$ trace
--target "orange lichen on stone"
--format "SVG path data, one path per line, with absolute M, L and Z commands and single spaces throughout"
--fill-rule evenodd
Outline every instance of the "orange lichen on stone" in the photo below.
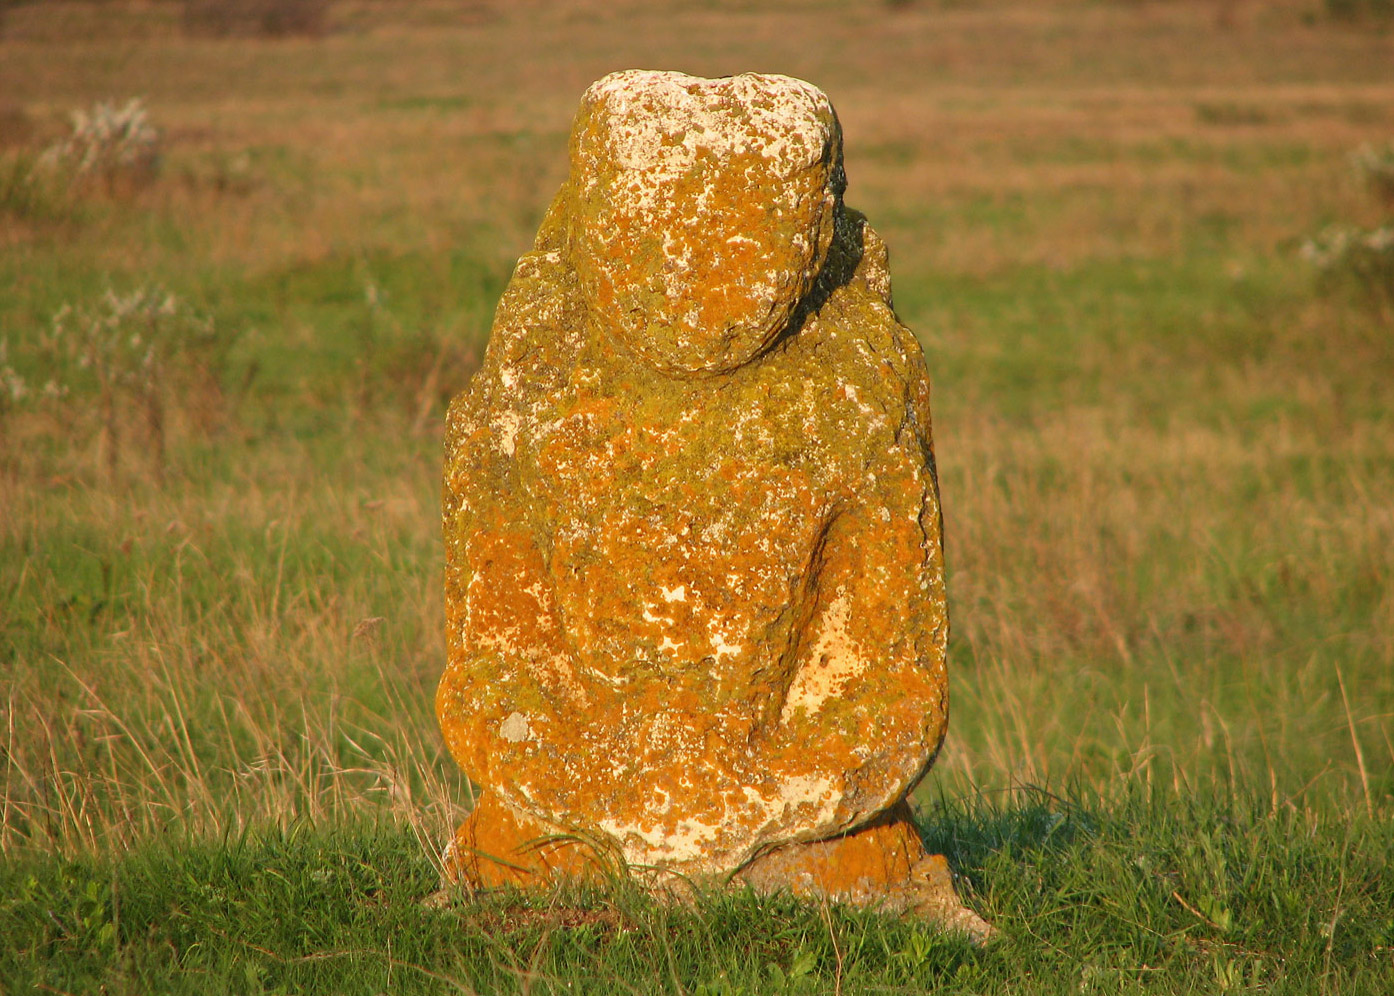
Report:
M 892 312 L 885 248 L 861 216 L 844 208 L 840 128 L 825 95 L 801 80 L 752 75 L 709 81 L 672 73 L 626 72 L 606 77 L 587 91 L 572 134 L 570 175 L 500 302 L 483 368 L 448 412 L 444 505 L 449 659 L 436 707 L 450 751 L 485 795 L 454 843 L 451 874 L 482 885 L 577 871 L 557 833 L 610 842 L 627 863 L 693 876 L 745 876 L 748 882 L 901 907 L 923 905 L 911 884 L 927 859 L 902 805 L 933 760 L 947 726 L 946 615 L 938 491 L 932 455 L 928 379 L 920 347 Z M 540 836 L 553 841 L 544 852 L 522 846 Z
M 507 886 L 526 887 L 559 875 L 585 877 L 604 867 L 606 857 L 604 849 L 574 835 L 562 835 L 486 793 L 478 799 L 469 817 L 458 829 L 447 849 L 443 861 L 448 877 L 481 889 Z

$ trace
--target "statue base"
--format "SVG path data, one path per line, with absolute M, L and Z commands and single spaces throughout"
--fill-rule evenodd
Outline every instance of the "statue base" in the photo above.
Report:
M 743 883 L 759 893 L 787 892 L 801 898 L 824 899 L 921 917 L 981 945 L 995 934 L 994 928 L 959 900 L 946 859 L 925 850 L 906 803 L 901 802 L 864 827 L 824 840 L 789 844 L 759 855 L 729 877 L 729 884 Z M 630 873 L 619 851 L 607 839 L 579 834 L 559 834 L 485 791 L 445 851 L 444 882 L 474 889 L 545 887 L 562 878 L 601 880 Z M 652 891 L 671 894 L 693 885 L 676 874 L 645 868 L 637 874 Z

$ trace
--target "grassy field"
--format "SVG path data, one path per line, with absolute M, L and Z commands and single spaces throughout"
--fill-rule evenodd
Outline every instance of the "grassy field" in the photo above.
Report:
M 43 2 L 0 13 L 0 750 L 0 992 L 1152 993 L 1390 993 L 1394 985 L 1394 274 L 1319 276 L 1301 246 L 1333 223 L 1372 229 L 1394 216 L 1350 156 L 1394 139 L 1394 33 L 1311 2 L 598 2 L 340 1 L 319 37 L 186 37 L 173 2 Z M 665 909 L 626 888 L 421 905 L 436 883 L 436 850 L 471 801 L 430 716 L 444 653 L 438 503 L 442 410 L 482 357 L 494 303 L 564 172 L 568 123 L 584 86 L 607 71 L 637 66 L 715 75 L 753 69 L 809 78 L 830 93 L 845 127 L 849 197 L 890 243 L 898 311 L 923 341 L 931 371 L 950 568 L 953 720 L 945 751 L 916 798 L 924 830 L 1004 937 L 985 951 L 884 916 L 733 895 Z M 75 110 L 140 96 L 161 136 L 157 165 L 85 183 L 38 165 Z

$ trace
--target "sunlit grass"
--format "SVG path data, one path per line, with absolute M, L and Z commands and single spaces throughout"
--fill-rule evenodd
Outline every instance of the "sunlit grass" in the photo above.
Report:
M 109 459 L 92 374 L 67 372 L 69 395 L 0 401 L 0 927 L 0 990 L 225 991 L 1100 992 L 1387 992 L 1394 977 L 1389 829 L 1394 798 L 1394 346 L 1387 314 L 1342 287 L 1322 287 L 1299 246 L 1332 222 L 1373 229 L 1388 219 L 1350 153 L 1387 143 L 1394 118 L 1387 35 L 1303 21 L 1299 3 L 1241 5 L 1226 29 L 1211 4 L 677 4 L 667 13 L 640 7 L 340 3 L 324 40 L 184 40 L 169 5 L 30 4 L 12 10 L 0 47 L 0 93 L 33 128 L 0 153 L 0 179 L 62 135 L 70 109 L 140 94 L 164 140 L 159 175 L 137 190 L 0 187 L 0 327 L 14 374 L 38 389 L 56 374 L 43 345 L 57 313 L 158 285 L 229 337 L 214 391 L 164 383 L 165 455 L 156 461 L 135 405 L 119 415 L 124 447 Z M 952 718 L 947 747 L 915 798 L 930 844 L 949 855 L 972 901 L 1006 936 L 986 953 L 879 916 L 734 896 L 671 909 L 624 890 L 427 908 L 438 847 L 471 801 L 430 716 L 444 653 L 438 508 L 441 410 L 481 358 L 492 306 L 565 169 L 565 132 L 581 88 L 602 72 L 631 65 L 795 72 L 828 89 L 846 128 L 850 196 L 889 241 L 897 306 L 929 358 L 950 570 Z

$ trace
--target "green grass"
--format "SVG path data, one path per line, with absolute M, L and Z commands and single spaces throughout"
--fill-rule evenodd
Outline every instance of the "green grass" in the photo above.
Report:
M 1222 31 L 1207 4 L 715 4 L 511 8 L 463 17 L 448 3 L 336 4 L 323 40 L 185 40 L 169 5 L 52 3 L 14 7 L 0 45 L 0 104 L 28 137 L 0 147 L 0 338 L 34 395 L 0 407 L 0 992 L 662 992 L 1389 993 L 1394 983 L 1394 343 L 1388 311 L 1317 280 L 1296 249 L 1330 222 L 1376 227 L 1387 214 L 1349 167 L 1352 150 L 1389 141 L 1388 36 L 1303 20 L 1310 3 L 1257 4 Z M 438 502 L 441 412 L 480 360 L 494 303 L 563 174 L 567 121 L 586 82 L 624 64 L 798 72 L 829 90 L 846 127 L 850 197 L 890 243 L 897 308 L 927 348 L 948 542 L 953 710 L 949 741 L 915 799 L 929 846 L 948 855 L 972 902 L 1003 934 L 981 951 L 896 918 L 736 894 L 668 908 L 629 888 L 479 898 L 432 910 L 438 850 L 472 799 L 430 715 L 444 654 Z M 106 427 L 94 370 L 56 361 L 47 340 L 55 313 L 151 284 L 168 288 L 224 336 L 206 377 L 177 349 L 162 393 L 168 454 L 160 467 L 131 386 Z M 141 93 L 168 139 L 156 183 L 111 195 L 28 181 L 28 169 L 74 107 Z M 59 401 L 38 396 L 51 376 L 70 388 Z
M 789 993 L 962 991 L 1031 993 L 1236 992 L 1380 994 L 1387 991 L 1394 940 L 1394 833 L 1390 825 L 1313 819 L 1238 800 L 1186 804 L 1140 795 L 1088 802 L 1025 789 L 996 803 L 980 798 L 937 808 L 926 824 L 928 842 L 948 855 L 994 915 L 1003 937 L 983 951 L 906 920 L 743 893 L 706 895 L 690 907 L 666 907 L 625 886 L 527 896 L 458 897 L 441 909 L 423 902 L 436 886 L 436 871 L 411 833 L 385 826 L 242 832 L 207 841 L 176 836 L 107 860 L 31 858 L 8 863 L 0 874 L 0 909 L 8 927 L 0 972 L 14 991 L 206 992 L 526 992 Z

